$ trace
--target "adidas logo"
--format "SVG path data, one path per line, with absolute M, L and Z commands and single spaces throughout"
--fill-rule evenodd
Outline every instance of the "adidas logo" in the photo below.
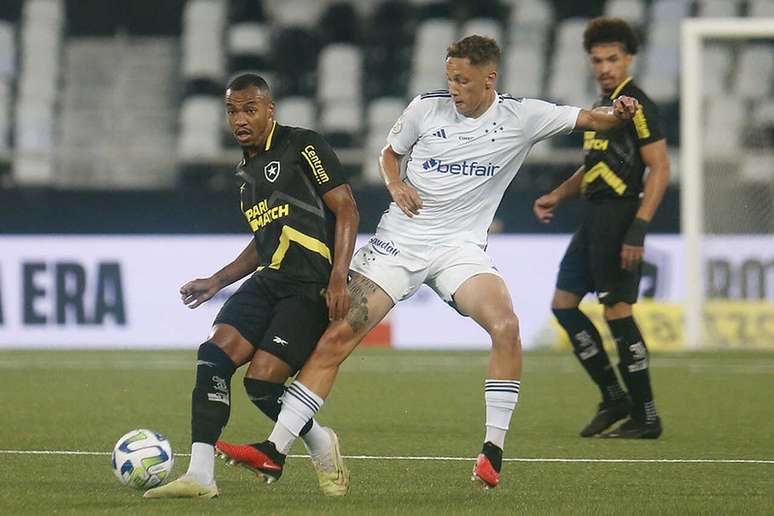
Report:
M 447 137 L 445 130 L 446 129 L 439 129 L 439 130 L 431 134 L 433 134 L 433 135 L 441 138 L 446 139 Z

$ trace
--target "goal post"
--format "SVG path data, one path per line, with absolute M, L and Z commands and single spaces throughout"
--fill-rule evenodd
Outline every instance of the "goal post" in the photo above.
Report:
M 703 249 L 706 234 L 705 217 L 707 213 L 706 196 L 707 188 L 704 119 L 705 114 L 703 89 L 704 57 L 703 45 L 708 41 L 744 41 L 754 39 L 774 39 L 774 18 L 690 18 L 682 21 L 681 32 L 680 142 L 680 197 L 681 211 L 680 218 L 683 243 L 683 277 L 684 345 L 689 348 L 699 348 L 705 344 L 706 325 L 705 314 L 708 284 Z M 774 185 L 774 161 L 770 170 Z

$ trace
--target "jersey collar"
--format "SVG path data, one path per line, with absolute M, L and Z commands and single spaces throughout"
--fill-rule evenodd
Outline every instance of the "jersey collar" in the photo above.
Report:
M 264 145 L 263 152 L 266 152 L 271 150 L 275 142 L 275 133 L 277 129 L 278 125 L 275 119 L 272 122 L 272 126 L 266 140 Z M 243 150 L 243 155 L 245 164 L 251 158 L 248 158 L 247 152 Z
M 630 76 L 629 76 L 618 85 L 609 96 L 610 99 L 613 100 L 619 95 L 621 91 L 628 83 L 632 81 L 632 77 Z

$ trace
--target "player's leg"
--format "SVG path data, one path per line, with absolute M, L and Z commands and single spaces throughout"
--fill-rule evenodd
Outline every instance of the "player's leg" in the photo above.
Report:
M 345 320 L 332 322 L 320 339 L 316 347 L 294 381 L 288 387 L 277 423 L 269 438 L 280 453 L 287 454 L 293 442 L 303 427 L 320 409 L 331 390 L 340 366 L 371 329 L 377 325 L 387 314 L 394 304 L 393 298 L 373 281 L 361 274 L 353 271 L 348 287 L 351 297 L 351 304 Z
M 197 355 L 197 365 L 195 385 L 192 394 L 191 434 L 192 438 L 191 457 L 188 469 L 182 477 L 163 486 L 146 491 L 145 498 L 162 498 L 193 497 L 210 498 L 218 495 L 214 477 L 215 444 L 230 416 L 231 388 L 231 378 L 238 367 L 249 361 L 254 352 L 254 347 L 233 326 L 226 324 L 215 324 L 208 340 L 199 347 Z
M 464 281 L 453 295 L 455 306 L 464 314 L 469 316 L 481 326 L 491 337 L 492 345 L 487 376 L 484 383 L 484 392 L 486 408 L 486 431 L 483 448 L 474 471 L 474 477 L 489 487 L 495 487 L 499 481 L 499 476 L 506 433 L 509 427 L 512 414 L 518 402 L 522 366 L 521 345 L 518 319 L 513 310 L 511 298 L 505 283 L 501 277 L 495 274 L 486 273 L 476 275 Z
M 557 285 L 552 302 L 552 312 L 569 337 L 574 353 L 589 376 L 599 388 L 602 399 L 592 420 L 581 430 L 580 435 L 584 437 L 594 436 L 605 430 L 618 421 L 628 416 L 629 410 L 629 401 L 619 382 L 603 344 L 599 331 L 592 322 L 577 306 L 588 291 L 595 290 L 591 271 L 588 230 L 585 221 L 573 237 L 561 262 L 557 280 Z
M 267 328 L 272 305 L 272 293 L 268 291 L 260 278 L 252 277 L 245 281 L 239 288 L 224 304 L 215 319 L 208 341 L 201 345 L 197 354 L 196 382 L 192 394 L 192 411 L 191 426 L 192 440 L 191 459 L 188 470 L 181 478 L 164 486 L 147 491 L 145 496 L 150 498 L 163 497 L 182 497 L 217 496 L 214 477 L 215 444 L 230 415 L 231 391 L 231 379 L 236 369 L 251 360 L 255 351 L 254 344 Z
M 283 284 L 276 285 L 277 292 L 289 292 L 275 304 L 272 319 L 250 363 L 244 382 L 248 397 L 269 418 L 276 422 L 281 408 L 282 398 L 285 392 L 284 382 L 302 366 L 314 348 L 318 340 L 328 325 L 328 309 L 318 287 Z M 326 495 L 344 495 L 348 487 L 348 473 L 342 459 L 336 434 L 329 428 L 323 427 L 314 419 L 310 419 L 299 432 L 317 472 L 321 488 Z M 272 480 L 276 478 L 273 471 L 262 471 L 260 461 L 251 460 L 259 455 L 255 453 L 262 444 L 248 445 L 231 445 L 218 440 L 218 449 L 226 455 Z
M 617 345 L 619 358 L 618 368 L 632 400 L 631 418 L 616 429 L 604 434 L 605 437 L 618 438 L 658 438 L 662 432 L 662 425 L 655 406 L 649 372 L 649 355 L 647 346 L 632 314 L 632 306 L 629 302 L 624 301 L 605 306 L 604 312 L 608 325 Z M 633 295 L 630 290 L 629 300 L 636 295 L 636 289 Z

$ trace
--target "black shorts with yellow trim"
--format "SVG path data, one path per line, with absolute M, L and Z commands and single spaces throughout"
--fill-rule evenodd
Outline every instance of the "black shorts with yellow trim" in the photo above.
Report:
M 301 368 L 313 350 L 329 323 L 327 307 L 323 293 L 324 285 L 285 280 L 275 275 L 256 273 L 242 284 L 227 300 L 219 312 L 213 324 L 227 324 L 232 326 L 252 345 L 275 356 L 289 365 L 294 375 Z
M 593 200 L 587 202 L 586 211 L 582 224 L 574 235 L 561 262 L 555 288 L 573 293 L 581 297 L 590 292 L 595 292 L 600 303 L 610 305 L 620 302 L 634 304 L 638 298 L 642 266 L 633 271 L 622 269 L 621 264 L 621 251 L 625 234 L 632 222 L 639 207 L 639 198 Z

